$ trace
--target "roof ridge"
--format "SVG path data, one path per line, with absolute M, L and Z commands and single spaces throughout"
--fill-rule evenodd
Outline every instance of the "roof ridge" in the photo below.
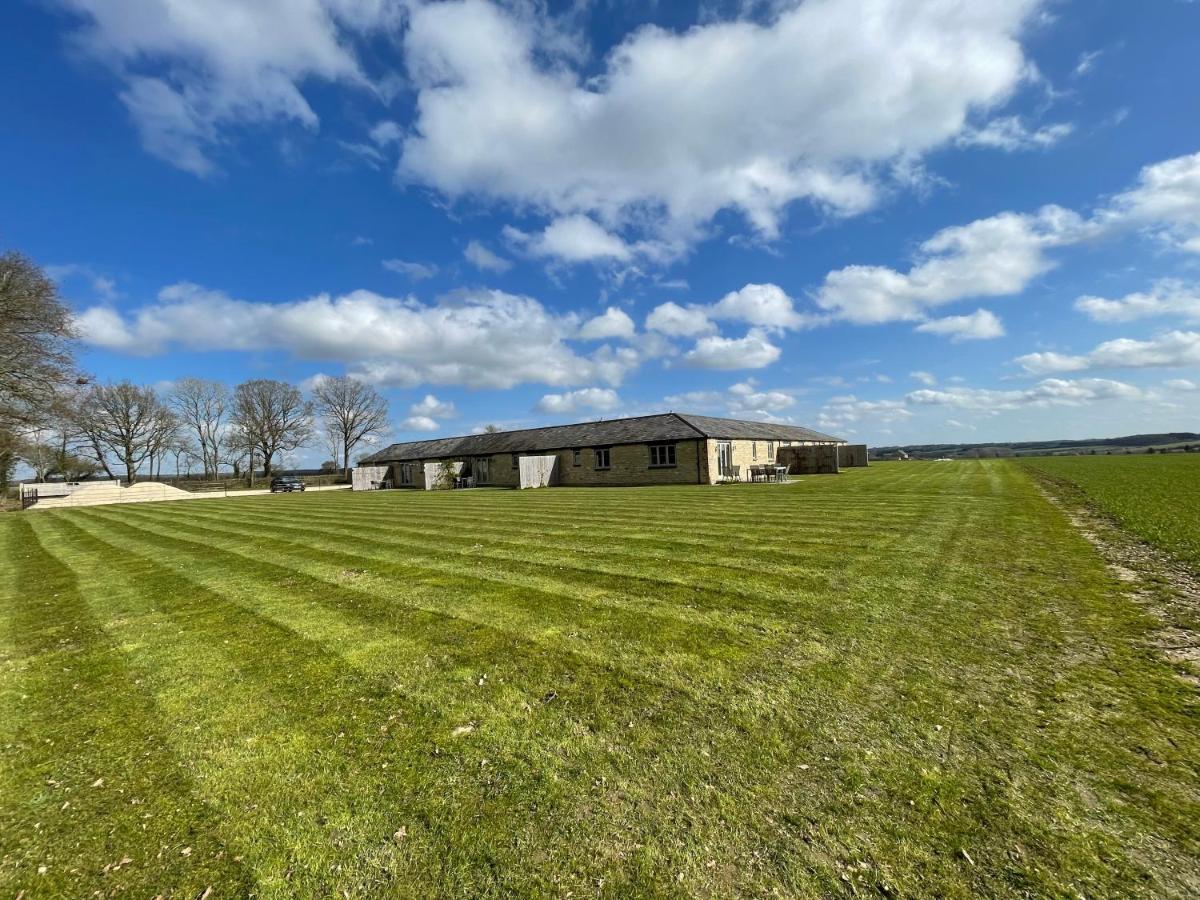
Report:
M 709 435 L 698 427 L 688 418 L 688 414 L 681 413 L 671 410 L 668 414 L 678 419 L 702 437 L 709 437 Z

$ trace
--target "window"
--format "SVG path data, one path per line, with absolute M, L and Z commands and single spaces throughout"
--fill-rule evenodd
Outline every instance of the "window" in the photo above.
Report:
M 756 461 L 758 457 L 757 448 L 757 441 L 752 441 L 752 459 Z
M 511 453 L 511 464 L 513 469 L 518 469 L 520 456 L 518 453 Z
M 580 466 L 581 464 L 582 451 L 579 449 L 573 449 L 573 466 Z
M 776 456 L 774 442 L 772 441 L 767 441 L 767 460 L 774 463 Z
M 400 484 L 403 485 L 412 485 L 412 463 L 402 463 L 399 468 Z
M 657 444 L 649 446 L 650 454 L 650 467 L 672 467 L 676 465 L 676 446 L 673 444 Z
M 596 448 L 593 450 L 595 466 L 596 469 L 610 469 L 610 448 Z

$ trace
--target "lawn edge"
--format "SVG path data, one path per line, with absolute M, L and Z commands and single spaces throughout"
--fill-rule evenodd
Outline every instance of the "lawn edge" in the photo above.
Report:
M 1123 593 L 1151 615 L 1157 625 L 1148 637 L 1147 643 L 1169 661 L 1183 680 L 1200 689 L 1200 574 L 1185 562 L 1156 547 L 1125 528 L 1074 482 L 1030 466 L 1023 466 L 1048 502 L 1060 510 L 1072 525 L 1096 550 L 1110 571 L 1123 586 Z

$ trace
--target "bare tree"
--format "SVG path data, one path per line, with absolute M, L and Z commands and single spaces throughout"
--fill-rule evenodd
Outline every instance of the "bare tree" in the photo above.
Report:
M 134 483 L 141 465 L 165 445 L 166 437 L 174 428 L 174 417 L 151 388 L 123 382 L 94 385 L 86 394 L 80 414 L 79 423 L 94 457 L 111 477 L 110 458 L 116 458 L 124 466 L 127 484 Z
M 351 454 L 362 441 L 385 430 L 388 424 L 388 409 L 386 400 L 370 385 L 346 376 L 323 378 L 313 390 L 318 412 L 322 417 L 326 430 L 340 438 L 345 474 L 349 478 Z
M 231 402 L 230 391 L 221 382 L 191 377 L 185 377 L 176 382 L 168 397 L 168 401 L 183 427 L 195 438 L 198 456 L 203 466 L 206 479 L 215 477 L 222 460 L 222 439 Z
M 14 251 L 0 255 L 0 429 L 19 433 L 23 428 L 40 423 L 45 410 L 52 403 L 58 389 L 75 378 L 70 343 L 73 333 L 71 313 L 59 298 L 56 285 L 30 260 Z
M 500 427 L 494 424 L 489 423 L 483 427 L 483 433 L 498 433 L 502 430 Z
M 234 393 L 231 421 L 235 435 L 234 442 L 262 455 L 265 476 L 270 478 L 272 461 L 278 454 L 290 452 L 307 443 L 312 436 L 312 408 L 297 388 L 287 383 L 273 380 L 259 379 L 239 384 Z M 249 468 L 253 471 L 253 451 Z

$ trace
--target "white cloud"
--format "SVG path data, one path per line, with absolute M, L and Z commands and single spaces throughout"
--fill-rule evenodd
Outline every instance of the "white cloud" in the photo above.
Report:
M 1074 127 L 1068 123 L 1058 123 L 1034 129 L 1030 129 L 1018 115 L 995 118 L 980 127 L 968 129 L 958 136 L 956 143 L 961 146 L 973 146 L 1010 151 L 1049 148 L 1071 134 Z
M 1075 380 L 1051 378 L 1025 389 L 1007 390 L 955 387 L 941 390 L 923 389 L 909 393 L 905 399 L 911 404 L 921 406 L 940 406 L 982 412 L 994 412 L 1018 409 L 1022 407 L 1072 406 L 1113 399 L 1136 399 L 1142 396 L 1140 389 L 1126 383 L 1104 379 L 1085 379 Z
M 1035 215 L 1004 213 L 965 225 L 945 228 L 921 245 L 918 261 L 906 274 L 881 266 L 852 265 L 829 273 L 815 297 L 817 304 L 842 319 L 861 324 L 921 319 L 929 309 L 971 297 L 1012 295 L 1021 292 L 1033 278 L 1049 270 L 1054 264 L 1044 254 L 1045 249 L 1077 240 L 1085 225 L 1077 214 L 1057 206 L 1045 206 Z
M 744 338 L 729 338 L 714 336 L 701 337 L 692 349 L 683 355 L 683 362 L 691 367 L 725 370 L 748 368 L 762 368 L 775 362 L 781 354 L 780 348 L 770 343 L 764 331 L 753 327 Z
M 540 399 L 535 408 L 537 412 L 556 415 L 574 414 L 586 410 L 605 412 L 615 409 L 620 403 L 620 399 L 616 391 L 608 388 L 589 387 L 568 392 L 547 394 Z
M 417 431 L 430 432 L 438 430 L 441 426 L 437 421 L 430 417 L 426 416 L 413 416 L 403 420 L 400 424 L 399 430 L 404 431 Z
M 1200 391 L 1200 384 L 1187 379 L 1172 379 L 1164 382 L 1165 386 L 1173 390 L 1184 392 Z
M 379 122 L 369 130 L 370 139 L 380 146 L 387 146 L 394 143 L 399 143 L 403 137 L 403 130 L 400 125 L 393 121 L 385 120 Z
M 655 308 L 647 317 L 645 324 L 646 328 L 666 335 L 678 337 L 692 337 L 712 333 L 717 328 L 709 318 L 707 310 L 703 307 L 693 306 L 685 307 L 670 301 Z
M 1001 320 L 988 310 L 980 309 L 971 314 L 945 317 L 926 322 L 916 327 L 915 331 L 950 337 L 952 342 L 993 339 L 1005 336 L 1005 331 Z
M 612 338 L 628 339 L 634 337 L 635 327 L 633 320 L 623 311 L 614 307 L 609 307 L 604 313 L 589 320 L 580 328 L 579 337 L 585 340 L 600 340 Z
M 190 350 L 278 350 L 306 359 L 346 362 L 352 374 L 372 382 L 408 387 L 423 383 L 505 388 L 524 383 L 564 386 L 600 381 L 616 385 L 644 360 L 644 353 L 634 348 L 605 346 L 584 357 L 566 343 L 578 334 L 579 316 L 552 312 L 532 298 L 495 291 L 459 291 L 430 304 L 388 297 L 362 290 L 335 297 L 325 294 L 287 303 L 261 303 L 234 299 L 221 292 L 182 282 L 163 289 L 155 302 L 122 315 L 109 307 L 92 307 L 76 319 L 84 342 L 123 352 L 154 355 L 178 346 Z
M 794 307 L 792 299 L 780 288 L 773 284 L 748 284 L 739 290 L 728 293 L 707 311 L 715 319 L 731 319 L 766 328 L 794 329 L 816 324 L 820 317 L 799 313 Z
M 480 0 L 414 6 L 404 48 L 410 79 L 417 92 L 417 119 L 404 145 L 399 176 L 435 187 L 449 196 L 484 195 L 543 210 L 552 217 L 589 216 L 609 232 L 633 225 L 660 238 L 694 239 L 721 209 L 736 209 L 762 236 L 774 236 L 787 204 L 803 198 L 838 215 L 857 214 L 877 201 L 876 179 L 897 159 L 918 156 L 955 138 L 970 114 L 1003 104 L 1031 72 L 1018 40 L 1037 0 L 981 0 L 968 4 L 932 6 L 920 0 L 848 0 L 842 3 L 812 2 L 783 9 L 766 25 L 746 20 L 706 23 L 679 33 L 648 25 L 627 35 L 587 77 L 544 39 L 551 29 L 520 6 L 510 12 Z
M 482 270 L 497 273 L 504 273 L 512 267 L 512 262 L 498 255 L 477 240 L 471 240 L 464 251 L 464 256 L 472 265 Z
M 87 281 L 94 294 L 104 300 L 111 301 L 117 298 L 116 282 L 112 278 L 99 273 L 89 265 L 71 263 L 58 265 L 48 265 L 44 267 L 45 274 L 55 282 L 61 284 L 75 278 Z
M 399 23 L 400 4 L 343 2 L 332 0 L 214 0 L 200 4 L 155 0 L 134 3 L 103 0 L 63 0 L 85 22 L 73 37 L 88 53 L 109 65 L 125 83 L 120 95 L 138 127 L 145 149 L 171 164 L 198 175 L 207 175 L 217 168 L 210 155 L 228 126 L 287 120 L 315 130 L 319 118 L 300 91 L 300 85 L 309 78 L 373 89 L 347 39 Z
M 1144 166 L 1133 188 L 1114 197 L 1108 207 L 1096 215 L 1098 222 L 1111 228 L 1140 227 L 1149 229 L 1179 248 L 1189 252 L 1200 253 L 1200 152 Z
M 1082 52 L 1073 71 L 1073 77 L 1081 77 L 1093 71 L 1098 59 L 1104 54 L 1101 50 Z
M 1144 318 L 1163 316 L 1178 316 L 1190 322 L 1200 322 L 1200 289 L 1174 279 L 1163 279 L 1156 282 L 1148 292 L 1134 292 L 1117 299 L 1107 299 L 1095 296 L 1082 296 L 1075 301 L 1075 308 L 1094 320 L 1108 322 L 1128 322 Z
M 430 278 L 437 274 L 438 269 L 436 265 L 407 261 L 399 259 L 389 259 L 382 262 L 383 269 L 406 276 L 414 281 L 418 281 Z
M 663 402 L 667 408 L 685 411 L 698 411 L 719 412 L 735 418 L 782 422 L 791 421 L 789 417 L 779 415 L 795 406 L 797 399 L 793 390 L 760 388 L 754 378 L 731 385 L 727 390 L 696 390 L 664 397 Z
M 421 417 L 452 418 L 458 414 L 454 403 L 449 401 L 442 401 L 432 394 L 426 394 L 422 400 L 411 405 L 409 409 L 410 416 Z
M 902 400 L 862 400 L 852 394 L 830 398 L 817 417 L 817 426 L 826 429 L 841 430 L 849 428 L 865 420 L 875 424 L 886 424 L 910 418 L 913 414 Z
M 926 386 L 934 386 L 937 382 L 937 378 L 931 373 L 924 371 L 913 371 L 908 374 L 912 379 Z
M 945 228 L 922 244 L 914 265 L 905 273 L 885 266 L 853 265 L 829 272 L 814 297 L 817 304 L 837 318 L 863 325 L 903 320 L 923 320 L 931 309 L 968 298 L 1016 295 L 1034 279 L 1055 266 L 1046 251 L 1141 228 L 1154 232 L 1185 251 L 1200 252 L 1200 153 L 1151 164 L 1142 169 L 1133 188 L 1118 195 L 1086 219 L 1074 211 L 1051 205 L 1031 214 L 1005 212 L 964 225 Z
M 634 256 L 634 249 L 618 236 L 607 231 L 593 220 L 582 214 L 554 219 L 541 233 L 530 235 L 511 226 L 504 228 L 505 237 L 515 245 L 535 256 L 554 259 L 569 263 L 604 261 L 627 262 Z
M 1149 340 L 1138 340 L 1123 338 L 1106 341 L 1084 355 L 1069 355 L 1052 352 L 1036 352 L 1019 357 L 1014 361 L 1032 375 L 1098 369 L 1127 368 L 1175 368 L 1200 366 L 1200 332 L 1182 331 L 1175 330 L 1161 334 Z

